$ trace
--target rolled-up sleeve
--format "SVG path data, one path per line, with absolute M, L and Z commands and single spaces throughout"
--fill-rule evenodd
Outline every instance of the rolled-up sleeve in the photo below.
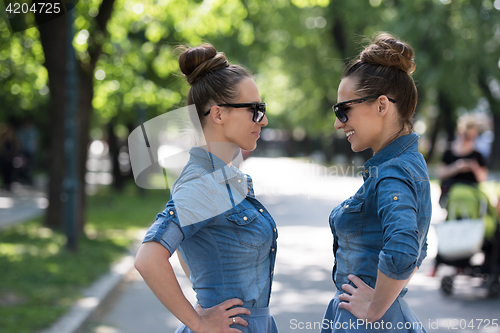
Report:
M 171 200 L 170 199 L 166 209 L 162 213 L 158 214 L 156 220 L 148 230 L 144 238 L 143 243 L 154 241 L 159 243 L 165 247 L 172 255 L 185 237 L 184 236 L 180 227 L 176 211 Z
M 417 223 L 418 205 L 417 195 L 412 178 L 405 171 L 402 166 L 396 165 L 384 166 L 379 172 L 375 190 L 375 196 L 379 218 L 382 223 L 383 231 L 383 247 L 379 254 L 379 270 L 388 277 L 399 280 L 404 280 L 409 278 L 417 265 L 421 255 L 419 247 L 419 239 Z
M 156 216 L 156 220 L 151 226 L 147 232 L 145 237 L 143 243 L 152 241 L 157 242 L 164 246 L 172 255 L 185 238 L 189 238 L 216 218 L 215 210 L 215 205 L 212 192 L 204 179 L 199 177 L 192 179 L 187 183 L 177 186 L 173 191 L 172 196 L 166 206 L 165 210 Z
M 419 269 L 423 261 L 427 256 L 427 250 L 428 244 L 426 239 L 425 241 L 420 252 L 420 254 L 419 258 L 417 262 L 417 266 Z

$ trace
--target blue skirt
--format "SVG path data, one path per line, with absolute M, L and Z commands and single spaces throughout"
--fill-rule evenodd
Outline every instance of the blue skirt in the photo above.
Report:
M 405 332 L 414 333 L 425 333 L 426 331 L 424 326 L 412 311 L 403 298 L 407 291 L 405 287 L 398 297 L 384 315 L 377 321 L 370 323 L 359 320 L 347 310 L 338 308 L 341 301 L 337 298 L 342 292 L 338 290 L 335 296 L 329 304 L 323 320 L 321 333 L 340 332 L 357 332 L 388 333 L 392 332 L 397 333 Z
M 229 327 L 237 329 L 245 333 L 278 333 L 278 329 L 274 319 L 270 314 L 268 306 L 267 308 L 250 308 L 251 314 L 249 315 L 239 315 L 236 317 L 240 317 L 248 322 L 248 326 L 244 326 L 237 324 L 233 324 Z M 175 333 L 194 333 L 183 324 L 176 329 Z

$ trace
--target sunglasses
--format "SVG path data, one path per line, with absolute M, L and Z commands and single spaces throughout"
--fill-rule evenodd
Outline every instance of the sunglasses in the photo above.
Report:
M 249 103 L 227 104 L 219 104 L 218 106 L 224 107 L 243 108 L 248 108 L 252 109 L 253 113 L 253 117 L 252 120 L 256 123 L 260 123 L 262 120 L 265 114 L 267 105 L 266 103 L 259 103 L 255 102 L 253 103 Z M 209 115 L 211 110 L 209 110 L 203 115 L 205 116 Z
M 377 98 L 381 96 L 382 95 L 372 95 L 368 96 L 339 103 L 336 104 L 332 107 L 334 112 L 336 116 L 340 122 L 344 123 L 348 121 L 348 118 L 347 113 L 352 105 L 363 103 L 368 100 Z M 395 103 L 397 102 L 394 99 L 387 97 L 390 102 Z

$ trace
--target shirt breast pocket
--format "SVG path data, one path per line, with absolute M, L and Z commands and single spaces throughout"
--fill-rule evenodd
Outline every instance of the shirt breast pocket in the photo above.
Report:
M 236 212 L 228 213 L 227 218 L 231 223 L 240 243 L 245 246 L 258 249 L 265 245 L 271 239 L 270 233 L 267 229 L 271 227 L 265 225 L 267 222 L 255 209 L 247 208 Z
M 350 238 L 361 235 L 362 231 L 363 217 L 363 213 L 364 200 L 358 197 L 354 197 L 347 200 L 342 203 L 340 212 L 336 216 L 334 224 L 336 232 L 338 236 L 346 238 Z

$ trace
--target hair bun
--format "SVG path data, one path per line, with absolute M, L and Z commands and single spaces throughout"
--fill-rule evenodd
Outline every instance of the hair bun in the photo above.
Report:
M 361 52 L 360 57 L 360 61 L 365 63 L 396 68 L 405 72 L 410 75 L 414 72 L 416 65 L 413 59 L 414 57 L 414 52 L 410 45 L 396 39 L 391 35 L 383 32 L 382 34 L 378 35 L 374 41 Z
M 185 75 L 188 82 L 191 85 L 195 84 L 198 80 L 210 72 L 221 68 L 228 67 L 229 63 L 224 53 L 218 52 L 216 50 L 211 44 L 206 43 L 193 48 L 181 47 L 182 52 L 179 58 L 179 63 L 181 71 Z

